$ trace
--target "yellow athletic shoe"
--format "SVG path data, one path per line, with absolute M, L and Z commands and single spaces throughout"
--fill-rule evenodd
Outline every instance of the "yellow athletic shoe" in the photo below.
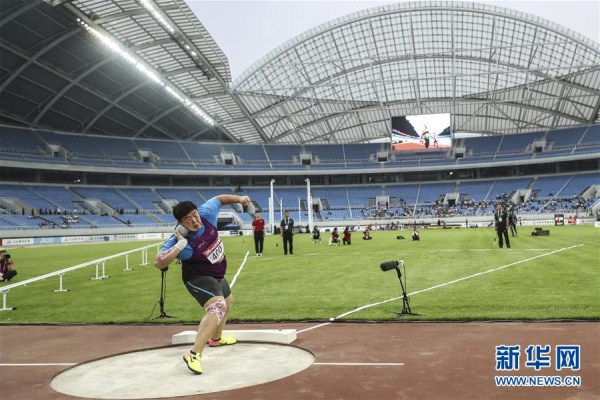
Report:
M 208 343 L 210 347 L 216 347 L 226 345 L 232 345 L 236 343 L 237 339 L 233 337 L 229 336 L 222 336 L 219 340 L 215 340 L 211 338 L 209 339 Z
M 202 374 L 201 355 L 199 354 L 193 354 L 189 352 L 183 356 L 183 359 L 187 365 L 188 369 L 194 373 L 197 374 Z

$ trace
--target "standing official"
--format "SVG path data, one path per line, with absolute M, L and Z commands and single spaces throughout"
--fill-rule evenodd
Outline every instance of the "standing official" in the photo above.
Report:
M 498 204 L 494 215 L 495 223 L 495 227 L 498 238 L 499 248 L 503 248 L 503 236 L 505 240 L 507 248 L 511 248 L 508 233 L 509 217 L 507 212 L 502 205 L 503 204 Z
M 264 234 L 265 234 L 264 230 L 265 222 L 261 215 L 260 211 L 256 211 L 255 218 L 252 223 L 252 227 L 254 234 L 254 240 L 256 256 L 263 256 Z
M 289 246 L 289 251 L 290 255 L 293 255 L 293 238 L 294 232 L 293 234 L 294 221 L 289 215 L 288 211 L 285 211 L 284 215 L 284 219 L 281 220 L 280 227 L 281 235 L 283 239 L 284 255 L 288 255 L 288 244 Z
M 319 227 L 315 226 L 314 227 L 312 235 L 312 242 L 314 243 L 321 242 L 320 233 Z

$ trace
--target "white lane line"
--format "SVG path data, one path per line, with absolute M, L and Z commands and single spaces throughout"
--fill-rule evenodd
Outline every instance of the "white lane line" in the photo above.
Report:
M 563 248 L 539 255 L 515 262 L 496 268 L 474 274 L 468 276 L 444 283 L 410 293 L 407 295 L 409 296 L 446 286 L 469 279 L 501 270 L 506 268 L 551 255 L 560 252 L 583 246 L 582 244 L 581 244 Z M 370 304 L 363 306 L 342 314 L 329 320 L 331 321 L 342 318 L 346 316 L 365 309 L 401 299 L 403 297 L 401 296 L 375 303 Z
M 318 328 L 331 324 L 331 322 L 327 322 L 325 323 L 324 323 L 311 327 L 298 331 L 297 330 L 297 334 L 298 334 L 312 330 Z M 333 320 L 332 318 L 331 320 Z
M 497 248 L 493 248 L 495 249 L 440 249 L 435 252 L 460 252 L 462 253 L 467 252 L 481 252 L 500 251 L 504 251 Z M 526 248 L 518 249 L 512 248 L 509 252 L 528 251 L 549 251 L 560 250 L 560 249 L 538 248 Z
M 404 253 L 420 253 L 433 252 L 437 253 L 442 252 L 458 252 L 462 253 L 469 252 L 488 252 L 499 251 L 509 252 L 513 253 L 523 251 L 562 251 L 562 249 L 546 248 L 511 248 L 510 250 L 506 249 L 501 249 L 496 246 L 495 248 L 466 249 L 403 249 Z M 396 255 L 399 253 L 395 252 L 381 251 L 377 253 L 380 255 L 385 254 L 392 254 Z M 364 253 L 360 253 L 356 252 L 357 253 L 349 253 L 355 255 L 364 255 Z
M 77 363 L 1 363 L 0 367 L 21 367 L 28 366 L 26 367 L 33 366 L 70 366 L 77 365 Z
M 325 362 L 316 362 L 312 364 L 315 365 L 337 366 L 402 366 L 405 364 L 403 363 L 365 363 L 347 362 L 349 363 L 339 362 L 336 363 L 332 362 L 329 363 Z
M 230 286 L 232 289 L 234 285 L 246 262 L 249 254 L 249 251 L 247 251 L 243 261 L 231 282 Z

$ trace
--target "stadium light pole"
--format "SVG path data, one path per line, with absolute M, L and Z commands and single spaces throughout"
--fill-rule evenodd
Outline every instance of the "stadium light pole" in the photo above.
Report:
M 308 218 L 309 232 L 312 232 L 313 228 L 313 216 L 312 199 L 310 187 L 310 179 L 306 177 L 305 181 L 307 184 L 307 208 Z
M 270 230 L 271 234 L 275 234 L 275 230 L 274 211 L 274 192 L 273 185 L 275 182 L 275 180 L 271 178 L 270 184 L 270 188 L 269 207 L 269 216 Z
M 280 219 L 283 219 L 284 212 L 283 203 L 283 198 L 280 198 L 279 201 L 280 215 Z
M 301 200 L 299 196 L 298 198 L 298 213 L 299 227 L 303 226 L 302 225 L 301 208 Z

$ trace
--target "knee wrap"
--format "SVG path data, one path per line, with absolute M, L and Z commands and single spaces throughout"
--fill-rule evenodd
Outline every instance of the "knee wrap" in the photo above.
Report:
M 216 316 L 219 324 L 220 323 L 221 323 L 226 313 L 227 307 L 225 300 L 223 298 L 219 298 L 218 300 L 209 305 L 206 309 L 207 314 L 211 314 Z

